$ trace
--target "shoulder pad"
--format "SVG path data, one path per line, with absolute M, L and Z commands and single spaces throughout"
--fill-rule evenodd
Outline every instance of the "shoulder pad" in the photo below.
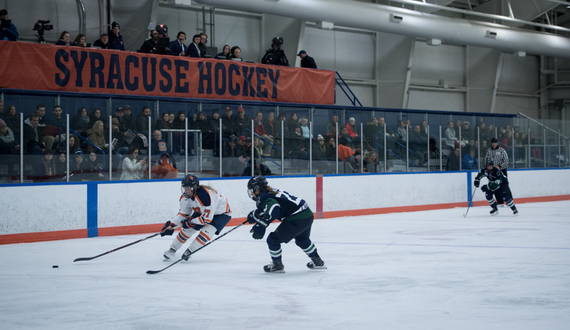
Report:
M 210 206 L 211 204 L 211 198 L 209 193 L 208 190 L 202 187 L 199 187 L 197 190 L 196 197 L 195 197 L 198 202 L 203 206 Z

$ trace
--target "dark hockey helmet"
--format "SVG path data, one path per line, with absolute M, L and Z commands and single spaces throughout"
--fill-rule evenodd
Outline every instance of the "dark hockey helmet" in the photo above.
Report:
M 251 199 L 256 200 L 256 197 L 255 192 L 258 191 L 263 191 L 267 190 L 268 183 L 264 176 L 258 175 L 253 177 L 249 180 L 247 185 L 248 189 L 248 194 Z
M 494 166 L 494 163 L 492 159 L 491 158 L 487 158 L 486 161 L 486 166 Z
M 185 197 L 193 199 L 196 193 L 196 191 L 199 185 L 199 179 L 195 175 L 189 174 L 182 179 L 181 186 L 182 193 Z M 190 190 L 186 189 L 188 187 L 192 188 Z

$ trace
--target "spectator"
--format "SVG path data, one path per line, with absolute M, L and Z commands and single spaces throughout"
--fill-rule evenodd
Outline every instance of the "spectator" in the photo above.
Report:
M 105 128 L 106 127 L 108 126 L 106 121 L 104 117 L 102 115 L 102 111 L 98 108 L 94 108 L 92 112 L 89 116 L 90 119 L 90 123 L 94 123 L 94 122 L 99 120 L 103 122 Z
M 110 49 L 109 36 L 107 33 L 105 33 L 101 35 L 99 39 L 96 40 L 93 44 L 94 47 L 98 47 L 102 49 Z
M 287 125 L 289 129 L 289 134 L 290 136 L 294 135 L 296 126 L 298 126 L 298 118 L 296 112 L 292 112 L 287 120 Z
M 429 133 L 427 123 L 425 120 L 422 120 L 420 124 L 420 133 L 421 133 L 423 137 L 427 138 L 429 135 Z
M 439 166 L 440 164 L 440 151 L 436 144 L 436 142 L 434 138 L 430 138 L 429 141 L 429 154 L 427 155 L 431 160 L 435 160 L 437 162 L 434 164 L 435 163 L 430 163 L 430 167 L 436 164 Z M 427 157 L 425 157 L 425 162 L 427 162 Z M 443 159 L 442 157 L 442 161 L 443 163 Z
M 231 48 L 231 60 L 238 61 L 243 61 L 243 59 L 241 57 L 241 49 L 239 46 L 235 46 Z
M 66 124 L 66 119 L 62 117 L 62 109 L 60 105 L 55 105 L 52 112 L 53 116 L 46 119 L 46 124 L 52 126 L 59 128 L 60 130 L 58 135 L 56 135 L 50 147 L 46 141 L 46 147 L 49 149 L 54 149 L 54 144 L 59 143 L 66 140 L 66 138 L 64 129 Z
M 158 130 L 166 129 L 170 129 L 169 117 L 169 113 L 168 112 L 164 112 L 162 115 L 162 117 L 157 120 L 155 125 L 155 129 Z
M 120 33 L 120 27 L 119 23 L 115 22 L 114 21 L 111 25 L 111 29 L 108 34 L 109 38 L 109 49 L 124 50 L 125 50 L 124 44 L 123 41 L 122 36 Z
M 234 129 L 233 123 L 234 119 L 232 116 L 232 110 L 230 106 L 226 106 L 222 118 L 222 134 L 223 138 L 227 138 L 236 133 Z
M 397 127 L 397 132 L 398 140 L 404 145 L 405 145 L 408 138 L 407 133 L 408 135 L 407 128 L 407 124 L 406 120 L 400 120 L 400 124 L 398 128 Z
M 266 134 L 273 139 L 274 139 L 275 135 L 275 124 L 274 126 L 275 115 L 273 111 L 269 111 L 265 120 L 263 120 L 263 127 L 264 129 Z
M 204 33 L 200 33 L 200 41 L 198 45 L 202 57 L 210 57 L 212 56 L 207 56 L 207 49 L 206 45 L 207 41 L 207 35 Z
M 203 57 L 203 56 L 200 50 L 199 46 L 201 39 L 200 34 L 195 34 L 192 39 L 193 41 L 188 48 L 188 56 L 191 57 L 198 58 Z
M 20 152 L 20 148 L 19 137 L 15 135 L 11 128 L 8 126 L 4 120 L 0 119 L 0 164 L 8 165 L 8 174 L 15 174 L 14 167 L 15 166 L 17 167 L 19 163 L 19 159 L 18 155 Z
M 83 47 L 87 47 L 86 39 L 85 35 L 81 34 L 79 34 L 75 39 L 71 46 Z
M 326 126 L 326 134 L 329 135 L 329 134 L 336 135 L 336 125 L 338 122 L 339 118 L 337 115 L 333 115 L 331 116 L 331 120 Z
M 337 151 L 335 137 L 331 135 L 328 135 L 325 140 L 326 150 L 326 159 L 330 162 L 336 162 L 337 156 Z
M 143 179 L 147 161 L 145 157 L 139 160 L 139 149 L 135 147 L 130 147 L 127 154 L 127 157 L 124 158 L 122 164 L 122 171 L 121 175 L 120 180 L 139 180 Z
M 459 148 L 455 148 L 453 152 L 448 159 L 447 165 L 446 166 L 446 170 L 449 171 L 456 171 L 460 170 L 460 162 L 461 164 L 460 152 Z
M 146 137 L 149 137 L 149 119 L 151 116 L 151 110 L 149 106 L 144 106 L 141 113 L 139 115 L 136 119 L 135 124 L 135 130 L 137 131 L 138 135 L 142 138 L 141 134 L 142 135 Z M 151 127 L 153 126 L 151 121 Z
M 99 181 L 104 179 L 105 177 L 103 173 L 103 168 L 101 162 L 99 162 L 97 155 L 95 152 L 90 152 L 88 158 L 85 162 L 87 169 L 88 174 L 89 172 L 89 181 Z
M 63 31 L 60 36 L 59 40 L 57 41 L 55 45 L 70 46 L 70 33 L 66 31 Z
M 70 182 L 89 181 L 90 177 L 89 170 L 84 160 L 83 152 L 79 148 L 75 153 L 74 162 L 70 163 Z
M 88 139 L 93 145 L 89 144 L 87 148 L 88 148 L 89 152 L 102 153 L 107 146 L 105 137 L 104 132 L 104 125 L 102 121 L 98 120 L 94 122 L 94 123 L 91 129 L 87 131 Z M 101 150 L 97 149 L 96 147 L 101 148 Z
M 230 47 L 229 45 L 224 45 L 222 52 L 216 55 L 215 58 L 215 59 L 224 60 L 231 60 Z
M 252 172 L 251 166 L 253 159 L 254 167 L 254 174 L 257 175 L 261 174 L 265 176 L 272 174 L 271 170 L 267 167 L 266 163 L 262 161 L 261 155 L 262 153 L 262 149 L 260 145 L 260 140 L 258 137 L 254 137 L 254 155 L 255 156 L 251 157 L 251 138 L 247 137 L 246 140 L 246 146 L 245 150 L 246 154 L 250 159 L 248 165 L 244 170 L 242 176 L 251 176 L 251 170 Z
M 1 28 L 0 29 L 0 40 L 9 41 L 17 41 L 17 40 L 19 36 L 18 31 L 14 24 L 8 19 L 8 13 L 6 9 L 1 9 L 0 12 L 0 19 L 1 25 L 0 23 Z
M 380 166 L 378 158 L 378 153 L 377 155 L 376 151 L 371 151 L 367 159 L 367 165 L 365 172 L 374 173 L 378 173 L 383 172 L 383 170 Z
M 196 121 L 192 124 L 192 128 L 200 130 L 202 133 L 202 148 L 207 149 L 213 149 L 214 145 L 214 137 L 212 133 L 211 126 L 207 119 L 206 115 L 203 111 L 199 111 L 196 117 Z
M 147 39 L 143 44 L 139 50 L 140 53 L 147 53 L 158 54 L 160 53 L 159 40 L 159 32 L 153 29 L 150 33 L 150 39 Z
M 347 133 L 351 138 L 353 141 L 358 135 L 358 131 L 355 125 L 355 119 L 354 117 L 350 117 L 348 122 L 346 125 L 347 129 Z
M 300 125 L 303 137 L 304 145 L 305 145 L 305 149 L 308 150 L 310 149 L 309 146 L 311 142 L 312 135 L 310 133 L 310 129 L 308 125 L 308 121 L 307 117 L 302 117 L 300 120 Z
M 4 119 L 7 125 L 13 132 L 16 137 L 20 137 L 20 123 L 16 108 L 14 105 L 9 105 L 7 108 L 6 114 L 4 117 Z
M 177 178 L 178 172 L 173 163 L 169 155 L 163 152 L 152 167 L 151 170 L 151 179 L 170 179 Z
M 130 129 L 131 130 L 135 130 L 134 120 L 133 119 L 132 110 L 130 105 L 125 105 L 123 108 L 123 119 L 120 123 L 120 127 L 121 131 L 125 131 L 125 132 Z
M 41 136 L 41 139 L 45 144 L 46 149 L 52 149 L 53 145 L 55 141 L 55 134 L 53 135 L 44 134 L 45 127 L 47 126 L 45 115 L 46 112 L 45 107 L 43 104 L 38 104 L 36 107 L 36 112 L 35 112 L 39 117 L 39 119 L 38 130 Z M 25 123 L 30 124 L 29 121 L 29 117 L 25 122 Z
M 466 122 L 463 122 L 463 127 L 461 131 L 461 139 L 464 141 L 468 141 L 473 139 L 473 133 L 471 129 L 470 128 L 470 124 L 468 121 L 464 121 Z
M 456 133 L 453 121 L 449 121 L 448 128 L 444 131 L 445 143 L 448 148 L 452 150 L 453 150 L 457 147 L 459 147 L 458 139 Z
M 282 46 L 283 42 L 283 38 L 276 38 L 278 37 L 272 39 L 272 43 L 271 48 L 267 50 L 260 63 L 267 64 L 286 66 L 289 66 L 289 63 Z
M 353 155 L 348 158 L 348 162 L 349 164 L 352 169 L 353 173 L 361 173 L 361 160 L 363 162 L 363 166 L 362 167 L 363 171 L 362 172 L 366 172 L 367 170 L 367 160 L 362 158 L 362 154 L 360 149 L 356 149 L 354 155 Z
M 479 170 L 479 168 L 477 160 L 475 156 L 475 150 L 471 149 L 468 154 L 465 155 L 462 162 L 462 170 Z
M 69 145 L 70 154 L 74 154 L 79 148 L 79 144 L 78 137 L 73 134 L 70 134 L 68 141 Z M 67 149 L 67 142 L 63 141 L 62 141 L 57 144 L 56 143 L 52 149 L 52 150 L 56 150 L 61 151 L 61 150 L 66 151 Z
M 39 162 L 34 165 L 33 170 L 33 174 L 34 182 L 43 182 L 52 180 L 56 178 L 55 161 L 53 157 L 53 150 L 46 150 L 42 156 Z
M 124 132 L 121 132 L 119 128 L 120 123 L 118 119 L 113 117 L 112 122 L 112 137 L 114 142 L 116 140 L 113 145 L 113 150 L 115 150 L 120 156 L 121 154 L 121 159 L 122 161 L 122 156 L 126 153 L 128 149 L 128 145 L 126 141 L 125 140 Z M 116 162 L 114 162 L 114 165 L 119 165 L 120 161 Z
M 186 39 L 186 35 L 185 32 L 181 31 L 177 33 L 177 39 L 173 41 L 170 43 L 167 51 L 169 55 L 180 56 L 187 56 L 188 54 L 188 47 L 184 43 Z
M 462 121 L 459 119 L 457 120 L 456 121 L 454 125 L 455 135 L 459 140 L 460 133 L 459 132 L 459 131 L 462 125 Z
M 72 128 L 79 134 L 80 134 L 84 131 L 88 130 L 90 126 L 90 119 L 87 113 L 87 109 L 84 107 L 80 107 L 77 112 L 73 119 L 73 123 Z
M 327 160 L 325 140 L 323 136 L 320 133 L 317 137 L 317 145 L 313 149 L 313 155 L 314 167 L 319 174 L 329 174 L 333 173 L 333 167 L 331 163 Z
M 64 150 L 57 150 L 54 154 L 55 162 L 55 168 L 56 178 L 58 178 L 65 181 L 66 177 L 67 170 L 66 151 Z M 71 151 L 70 152 L 70 154 L 74 154 Z M 71 168 L 72 164 L 70 164 Z
M 383 145 L 383 137 L 381 132 L 384 128 L 379 126 L 379 119 L 375 116 L 373 116 L 371 121 L 367 123 L 364 129 L 364 134 L 366 145 L 368 149 L 374 149 L 377 142 Z M 378 141 L 375 140 L 378 139 Z M 379 132 L 381 133 L 376 133 Z
M 414 166 L 420 166 L 424 164 L 425 159 L 425 155 L 427 151 L 428 147 L 428 142 L 426 138 L 421 134 L 421 129 L 420 125 L 416 125 L 410 135 L 409 148 L 413 151 L 412 155 L 414 164 Z
M 525 161 L 526 159 L 526 152 L 528 145 L 528 141 L 525 133 L 522 133 L 515 131 L 514 136 L 514 143 L 515 151 L 517 158 L 517 162 Z M 514 128 L 516 129 L 515 130 L 519 127 L 518 126 Z
M 306 51 L 305 50 L 301 50 L 297 55 L 297 56 L 301 57 L 301 67 L 304 68 L 308 68 L 317 69 L 317 66 L 313 58 L 307 55 Z
M 338 142 L 341 146 L 342 145 L 349 147 L 351 146 L 353 141 L 351 136 L 348 133 L 348 129 L 345 125 L 345 127 L 341 127 L 341 130 L 338 138 Z
M 244 132 L 245 128 L 247 128 L 251 129 L 251 119 L 247 116 L 245 115 L 245 111 L 243 107 L 238 107 L 237 113 L 237 117 L 234 119 L 233 124 L 234 130 L 237 134 L 242 135 L 246 134 Z
M 289 157 L 296 159 L 308 159 L 308 153 L 306 149 L 303 141 L 303 137 L 300 125 L 296 123 L 293 130 L 289 138 L 286 142 L 286 150 Z
M 39 123 L 39 117 L 37 113 L 33 113 L 29 118 L 29 122 L 24 125 L 24 141 L 25 153 L 33 155 L 39 155 L 43 153 L 45 149 L 45 143 L 41 139 L 41 132 L 38 127 Z
M 254 122 L 254 131 L 263 141 L 259 142 L 263 150 L 263 154 L 266 156 L 270 156 L 273 142 L 273 138 L 266 133 L 263 123 L 263 113 L 260 111 L 258 111 Z
M 173 112 L 172 112 L 167 113 L 169 114 L 169 123 L 171 128 L 173 127 L 174 119 L 175 121 L 175 116 Z

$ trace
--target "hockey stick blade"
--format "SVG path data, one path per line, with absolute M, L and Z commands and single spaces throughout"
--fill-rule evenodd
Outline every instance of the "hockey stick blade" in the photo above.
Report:
M 183 260 L 181 257 L 180 259 L 173 263 L 167 266 L 160 270 L 149 270 L 145 273 L 150 274 L 156 274 L 161 272 L 178 263 L 182 261 Z
M 80 261 L 86 261 L 94 259 L 108 254 L 119 250 L 132 245 L 139 243 L 143 241 L 154 237 L 160 235 L 160 233 L 156 233 L 154 234 L 149 236 L 130 243 L 122 246 L 92 257 L 85 257 L 77 258 L 73 261 L 75 262 Z

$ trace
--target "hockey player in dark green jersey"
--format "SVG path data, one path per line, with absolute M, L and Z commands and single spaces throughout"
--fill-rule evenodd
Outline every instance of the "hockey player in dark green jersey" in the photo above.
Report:
M 493 159 L 487 158 L 486 163 L 486 168 L 483 168 L 476 177 L 474 183 L 475 187 L 479 187 L 480 179 L 484 177 L 487 177 L 489 181 L 487 185 L 481 187 L 481 191 L 485 192 L 486 198 L 492 208 L 490 214 L 494 215 L 498 214 L 497 203 L 494 198 L 494 194 L 500 194 L 503 199 L 512 210 L 515 217 L 518 213 L 518 212 L 510 192 L 508 181 L 507 177 L 496 167 L 494 167 Z
M 277 220 L 281 222 L 275 231 L 271 232 L 267 238 L 267 242 L 272 261 L 270 264 L 264 266 L 264 272 L 270 272 L 285 273 L 284 266 L 282 262 L 282 254 L 281 243 L 287 243 L 294 238 L 296 244 L 308 255 L 311 260 L 306 266 L 310 269 L 326 269 L 324 262 L 317 253 L 317 249 L 310 239 L 311 228 L 313 221 L 313 214 L 308 205 L 304 200 L 291 195 L 284 191 L 275 190 L 269 186 L 265 177 L 257 175 L 251 178 L 248 183 L 248 194 L 256 203 L 256 209 L 248 214 L 248 221 L 255 224 L 251 231 L 254 239 L 262 239 L 265 235 L 266 229 L 272 221 Z

